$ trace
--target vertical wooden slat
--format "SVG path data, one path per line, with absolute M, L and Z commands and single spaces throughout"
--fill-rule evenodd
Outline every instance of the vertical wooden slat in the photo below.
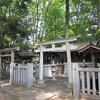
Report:
M 27 83 L 27 68 L 25 68 L 25 87 Z
M 17 68 L 15 68 L 15 84 L 17 84 Z
M 14 84 L 15 82 L 15 73 L 16 71 L 15 70 L 17 69 L 13 68 L 14 72 L 13 75 L 14 73 Z
M 23 84 L 23 69 L 25 68 L 22 68 L 22 86 Z
M 88 71 L 87 74 L 87 93 L 90 94 L 90 76 Z
M 26 83 L 26 87 L 28 83 L 28 67 L 26 70 L 26 80 L 27 78 Z
M 24 84 L 24 68 L 22 68 L 22 84 Z
M 80 72 L 82 73 L 82 94 L 85 94 L 85 83 L 84 76 L 84 72 Z
M 18 70 L 19 72 L 18 68 L 17 66 L 17 83 L 19 82 L 18 78 L 19 80 L 18 76 L 19 78 L 18 74 Z
M 22 85 L 22 67 L 20 71 L 21 71 L 20 73 L 21 75 L 21 85 Z
M 16 81 L 18 85 L 18 68 L 17 66 L 17 71 L 16 75 L 17 79 L 16 77 L 17 81 Z
M 14 69 L 13 67 L 12 76 L 12 84 L 14 81 Z M 10 67 L 10 69 L 11 69 L 11 68 Z
M 22 69 L 22 86 L 23 84 L 23 67 Z
M 22 86 L 23 84 L 23 67 L 22 69 Z
M 21 73 L 20 72 L 21 75 L 21 85 L 22 83 L 22 68 L 20 69 Z
M 24 74 L 24 86 L 26 83 L 26 69 L 25 67 Z
M 18 84 L 17 81 L 17 66 L 16 69 L 16 84 Z
M 16 68 L 16 85 L 17 83 L 17 66 Z
M 26 80 L 25 81 L 27 87 L 27 80 L 28 82 L 27 75 L 27 67 L 25 71 L 26 73 L 25 75 L 26 79 L 25 77 Z
M 18 67 L 18 84 L 20 84 L 20 64 Z
M 24 76 L 25 68 L 23 68 L 23 87 L 24 85 Z
M 21 83 L 21 66 L 20 68 L 20 85 Z
M 24 69 L 26 68 L 23 68 L 23 87 L 24 85 Z
M 25 74 L 25 86 L 27 86 L 27 80 L 28 82 L 27 73 L 28 72 L 27 69 L 26 67 Z
M 20 72 L 19 81 L 19 85 L 21 82 L 21 68 L 19 66 L 19 74 Z
M 16 72 L 17 72 L 15 67 L 15 85 L 16 83 Z
M 17 84 L 17 68 L 15 68 L 15 84 Z
M 15 68 L 15 83 L 16 85 L 17 74 L 16 76 L 17 71 L 17 68 Z
M 96 91 L 95 78 L 95 72 L 92 72 L 92 77 L 93 89 L 93 95 L 96 95 Z
M 10 81 L 10 84 L 12 84 L 14 80 L 14 68 L 9 68 L 11 69 L 10 70 L 11 71 L 11 70 L 12 69 L 12 73 L 10 72 L 10 79 L 13 78 L 12 79 L 12 83 L 11 80 Z M 11 73 L 12 75 L 12 76 L 11 78 Z
M 100 71 L 98 74 L 98 84 L 99 86 L 98 85 L 99 89 L 99 97 L 100 95 Z

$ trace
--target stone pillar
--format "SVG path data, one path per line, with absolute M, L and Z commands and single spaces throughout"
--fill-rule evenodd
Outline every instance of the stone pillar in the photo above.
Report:
M 40 47 L 40 59 L 39 72 L 39 77 L 38 84 L 44 84 L 43 75 L 43 48 L 41 44 Z
M 66 48 L 67 52 L 66 50 L 67 55 L 67 59 L 68 69 L 68 75 L 69 83 L 73 84 L 72 83 L 72 71 L 71 67 L 72 69 L 71 64 L 71 55 L 69 43 L 67 40 L 66 44 Z
M 14 63 L 14 51 L 11 51 L 11 63 Z

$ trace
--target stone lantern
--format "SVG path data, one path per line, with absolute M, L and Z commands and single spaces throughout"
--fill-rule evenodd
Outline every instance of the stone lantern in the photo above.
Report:
M 56 80 L 56 68 L 54 60 L 52 62 L 52 80 Z

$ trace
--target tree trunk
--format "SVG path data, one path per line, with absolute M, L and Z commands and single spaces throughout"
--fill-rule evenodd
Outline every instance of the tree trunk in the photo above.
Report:
M 100 29 L 100 0 L 96 0 L 96 4 L 97 12 L 97 23 L 98 27 L 96 28 Z M 100 46 L 100 39 L 98 39 L 97 44 L 97 46 Z
M 68 38 L 68 34 L 69 24 L 69 0 L 66 0 L 66 38 Z
M 97 9 L 97 13 L 98 21 L 97 19 L 98 23 L 98 28 L 100 28 L 100 0 L 97 0 L 97 5 L 96 3 Z

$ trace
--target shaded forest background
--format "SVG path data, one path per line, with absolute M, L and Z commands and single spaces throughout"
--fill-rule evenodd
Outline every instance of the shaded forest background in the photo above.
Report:
M 98 45 L 99 45 L 100 37 L 100 0 L 4 0 L 0 0 L 0 49 L 7 47 L 9 47 L 20 46 L 22 51 L 28 51 L 32 49 L 33 47 L 33 43 L 36 42 L 47 41 L 61 39 L 65 39 L 66 35 L 66 13 L 70 14 L 69 15 L 69 24 L 68 35 L 69 37 L 78 35 L 82 35 L 81 36 L 78 40 L 79 42 L 88 41 L 97 41 Z M 69 11 L 66 10 L 66 2 L 68 1 L 69 3 Z

